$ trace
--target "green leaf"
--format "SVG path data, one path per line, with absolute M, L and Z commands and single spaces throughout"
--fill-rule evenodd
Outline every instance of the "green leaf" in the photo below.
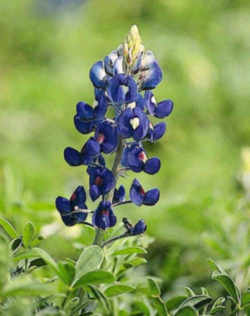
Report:
M 85 225 L 83 225 L 83 230 L 82 228 L 80 239 L 79 237 L 79 242 L 84 245 L 88 245 L 86 246 L 93 244 L 93 242 L 95 235 L 95 229 L 92 227 Z
M 168 313 L 166 305 L 162 300 L 160 297 L 152 297 L 151 300 L 151 302 L 154 308 L 156 309 L 158 313 L 157 315 L 162 316 L 168 316 Z
M 147 260 L 144 258 L 140 257 L 136 257 L 126 262 L 124 265 L 126 268 L 135 267 L 140 265 L 143 264 L 147 263 Z
M 105 293 L 106 296 L 111 297 L 120 295 L 126 293 L 132 292 L 134 289 L 133 287 L 121 284 L 116 284 L 118 285 L 114 285 L 106 289 L 104 293 Z
M 166 303 L 166 305 L 169 311 L 171 311 L 177 309 L 180 305 L 181 303 L 187 299 L 187 296 L 175 296 L 177 297 L 170 298 Z
M 242 298 L 242 306 L 244 306 L 250 304 L 250 291 L 249 291 L 245 293 L 243 293 Z
M 73 283 L 75 283 L 84 275 L 88 272 L 91 271 L 95 270 L 99 268 L 103 260 L 104 256 L 103 251 L 99 246 L 95 245 L 91 246 L 89 246 L 84 249 L 81 254 L 77 262 L 76 263 L 76 272 L 75 279 Z
M 75 268 L 73 264 L 69 262 L 59 262 L 58 264 L 58 268 L 60 276 L 60 277 L 64 282 L 65 284 L 70 285 L 72 282 L 74 278 L 75 274 Z
M 174 315 L 175 316 L 198 316 L 198 312 L 192 307 L 190 306 L 186 306 L 182 308 L 177 311 Z
M 4 218 L 0 216 L 0 224 L 8 235 L 9 235 L 9 237 L 13 239 L 16 238 L 17 238 L 17 233 L 14 227 Z
M 191 297 L 196 295 L 192 289 L 188 287 L 185 287 L 185 290 L 188 296 Z
M 92 291 L 92 292 L 96 298 L 96 299 L 100 301 L 103 306 L 106 310 L 107 311 L 111 312 L 111 306 L 110 302 L 106 296 L 102 293 L 102 291 L 95 286 L 91 285 L 88 285 L 88 286 Z
M 206 295 L 194 295 L 196 296 L 188 297 L 185 301 L 184 300 L 180 306 L 181 307 L 188 306 L 186 305 L 193 306 L 196 308 L 200 308 L 208 304 L 212 301 L 212 298 Z
M 28 222 L 25 226 L 23 232 L 23 243 L 25 247 L 26 248 L 30 247 L 31 243 L 33 240 L 35 233 L 35 229 L 32 223 L 30 222 Z
M 223 274 L 225 273 L 223 269 L 214 261 L 211 259 L 209 259 L 208 262 L 212 269 L 214 270 L 214 269 L 218 272 L 222 274 Z
M 113 256 L 121 255 L 125 255 L 140 254 L 144 254 L 148 252 L 143 248 L 141 247 L 129 247 L 113 252 Z
M 210 310 L 210 312 L 212 315 L 217 313 L 218 312 L 226 308 L 225 307 L 225 306 L 222 305 L 222 303 L 223 305 L 226 299 L 224 297 L 220 297 L 216 299 L 212 306 Z
M 136 301 L 135 303 L 134 301 L 132 308 L 133 312 L 132 315 L 137 315 L 150 316 L 150 311 L 147 305 L 142 301 Z
M 212 274 L 212 278 L 220 283 L 228 293 L 233 299 L 234 300 L 236 304 L 240 303 L 240 294 L 238 289 L 232 280 L 229 276 L 225 274 L 221 274 L 217 272 L 215 272 Z
M 91 271 L 85 274 L 79 279 L 78 279 L 76 283 L 75 281 L 73 287 L 80 287 L 86 285 L 107 283 L 111 283 L 115 281 L 115 279 L 112 273 L 105 271 L 101 270 L 97 270 L 95 271 Z
M 52 257 L 44 250 L 40 248 L 34 248 L 32 249 L 24 252 L 14 257 L 15 261 L 19 261 L 24 259 L 37 258 L 41 258 L 59 275 L 60 275 L 57 264 L 56 263 Z
M 47 284 L 43 284 L 32 281 L 25 279 L 15 279 L 7 284 L 3 289 L 1 295 L 8 297 L 13 296 L 39 296 L 44 294 L 46 295 L 52 293 L 52 288 L 51 286 Z
M 159 286 L 153 279 L 149 278 L 148 279 L 149 288 L 150 292 L 150 295 L 153 296 L 157 297 L 160 296 L 161 291 L 160 290 Z

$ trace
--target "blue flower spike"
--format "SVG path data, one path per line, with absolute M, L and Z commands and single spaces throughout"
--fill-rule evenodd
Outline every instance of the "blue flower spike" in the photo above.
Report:
M 160 195 L 159 189 L 155 188 L 145 191 L 141 183 L 135 178 L 129 190 L 130 200 L 126 200 L 126 191 L 124 185 L 117 185 L 118 178 L 128 171 L 137 173 L 144 172 L 150 175 L 156 174 L 160 170 L 161 162 L 158 157 L 149 158 L 144 148 L 144 142 L 154 143 L 163 137 L 166 132 L 166 121 L 155 122 L 156 119 L 166 119 L 173 112 L 173 103 L 169 98 L 157 103 L 153 91 L 163 79 L 163 74 L 158 62 L 152 52 L 144 49 L 139 32 L 136 26 L 132 26 L 130 31 L 123 44 L 109 54 L 102 60 L 97 61 L 90 69 L 89 76 L 94 88 L 94 105 L 81 101 L 77 103 L 74 118 L 75 129 L 82 134 L 93 133 L 86 141 L 81 150 L 70 147 L 65 148 L 64 153 L 65 161 L 71 166 L 87 166 L 85 173 L 89 178 L 88 194 L 93 202 L 99 199 L 98 204 L 94 209 L 91 222 L 86 222 L 88 213 L 86 203 L 86 193 L 82 186 L 77 187 L 70 199 L 65 198 L 60 196 L 56 198 L 56 206 L 65 225 L 70 226 L 83 223 L 94 226 L 96 230 L 96 236 L 95 243 L 102 246 L 121 238 L 143 234 L 147 227 L 143 219 L 139 220 L 134 226 L 125 218 L 123 220 L 125 233 L 107 241 L 99 240 L 99 230 L 105 230 L 115 225 L 117 221 L 113 208 L 120 208 L 124 204 L 133 203 L 138 206 L 153 206 L 159 201 Z M 114 159 L 112 165 L 112 170 L 108 170 L 106 162 L 107 155 Z

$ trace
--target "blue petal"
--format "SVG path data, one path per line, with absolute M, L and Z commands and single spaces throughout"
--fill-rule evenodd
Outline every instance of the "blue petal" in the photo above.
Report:
M 137 179 L 134 179 L 134 180 L 130 189 L 130 198 L 132 202 L 139 206 L 142 205 L 144 199 L 144 195 L 140 192 L 142 188 L 142 187 Z
M 67 147 L 64 151 L 64 157 L 67 163 L 71 166 L 78 166 L 82 164 L 82 159 L 81 155 L 78 151 L 73 148 L 69 147 Z
M 157 62 L 154 62 L 150 67 L 149 69 L 144 71 L 143 74 L 143 78 L 142 82 L 141 87 L 143 90 L 149 89 L 153 89 L 161 82 L 162 78 L 162 72 L 160 67 Z
M 154 205 L 158 202 L 160 195 L 160 191 L 157 189 L 152 189 L 148 191 L 147 191 L 145 195 L 145 197 L 143 203 L 143 204 L 148 205 Z
M 159 118 L 163 118 L 170 115 L 173 109 L 173 104 L 172 100 L 166 100 L 159 103 L 158 104 L 155 109 L 155 116 Z
M 106 73 L 107 73 L 111 76 L 115 75 L 114 74 L 114 64 L 116 61 L 118 57 L 117 53 L 116 51 L 112 51 L 109 55 L 104 58 L 104 65 Z
M 71 210 L 71 204 L 69 200 L 63 197 L 60 196 L 56 198 L 55 204 L 57 209 L 61 214 L 65 214 L 70 212 Z
M 149 174 L 154 174 L 158 172 L 160 168 L 161 164 L 159 158 L 155 157 L 152 158 L 146 161 L 145 165 L 144 166 L 144 171 Z
M 86 194 L 85 190 L 83 186 L 78 186 L 71 197 L 71 201 L 73 196 L 74 197 L 75 195 L 75 199 L 73 199 L 74 205 L 78 206 L 81 210 L 82 209 L 86 208 L 85 204 L 86 198 Z
M 90 70 L 90 71 L 89 75 L 91 80 L 93 84 L 96 88 L 105 88 L 106 84 L 106 74 L 103 63 L 102 61 L 98 61 L 98 62 L 94 64 Z
M 131 235 L 136 235 L 144 233 L 147 227 L 145 224 L 144 220 L 139 220 L 133 228 L 131 232 L 133 234 Z
M 153 133 L 153 141 L 155 141 L 161 138 L 164 134 L 166 130 L 166 123 L 164 122 L 160 122 L 162 123 L 159 123 L 154 126 Z
M 99 188 L 97 187 L 99 186 L 93 185 L 91 185 L 90 188 L 90 196 L 93 202 L 94 201 L 101 195 Z
M 82 102 L 77 103 L 76 108 L 77 114 L 81 119 L 86 120 L 93 120 L 94 118 L 94 113 L 93 108 L 89 105 L 81 101 Z
M 126 192 L 125 193 L 125 188 L 122 184 L 119 188 L 120 189 L 117 189 L 115 188 L 113 197 L 112 202 L 113 203 L 117 203 L 121 202 L 125 200 L 125 196 Z
M 94 122 L 88 122 L 82 121 L 82 119 L 77 115 L 75 115 L 74 118 L 74 123 L 76 128 L 79 132 L 83 134 L 87 134 L 93 131 L 93 130 L 95 126 Z

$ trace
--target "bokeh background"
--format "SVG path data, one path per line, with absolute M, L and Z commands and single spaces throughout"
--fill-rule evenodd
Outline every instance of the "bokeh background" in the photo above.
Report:
M 150 248 L 148 256 L 150 260 L 147 268 L 153 274 L 163 279 L 163 285 L 168 293 L 175 293 L 187 285 L 197 287 L 202 283 L 208 284 L 210 270 L 207 258 L 211 257 L 229 267 L 237 267 L 237 277 L 242 283 L 247 282 L 249 273 L 249 205 L 243 201 L 244 191 L 240 189 L 239 180 L 242 171 L 241 152 L 243 147 L 250 145 L 250 42 L 249 38 L 250 22 L 250 2 L 246 0 L 210 0 L 206 1 L 190 0 L 126 0 L 85 0 L 14 0 L 0 2 L 0 212 L 21 229 L 27 220 L 32 220 L 38 228 L 48 225 L 49 236 L 44 245 L 55 257 L 74 256 L 75 252 L 72 242 L 83 242 L 88 236 L 75 227 L 65 229 L 56 214 L 53 201 L 57 195 L 69 195 L 73 188 L 80 183 L 87 185 L 88 181 L 85 168 L 70 168 L 63 159 L 63 151 L 66 146 L 80 148 L 86 139 L 76 131 L 73 125 L 73 118 L 76 103 L 81 100 L 93 103 L 93 88 L 88 77 L 89 69 L 94 62 L 101 59 L 123 41 L 131 25 L 138 24 L 145 47 L 154 52 L 165 74 L 164 79 L 155 92 L 157 99 L 172 98 L 175 104 L 174 110 L 168 121 L 168 134 L 158 143 L 147 148 L 151 155 L 161 156 L 162 169 L 156 176 L 138 175 L 146 188 L 159 187 L 161 191 L 161 201 L 154 207 L 120 207 L 118 217 L 127 216 L 134 220 L 144 217 L 148 224 L 148 234 L 156 239 Z M 129 184 L 133 178 L 132 174 L 125 181 Z

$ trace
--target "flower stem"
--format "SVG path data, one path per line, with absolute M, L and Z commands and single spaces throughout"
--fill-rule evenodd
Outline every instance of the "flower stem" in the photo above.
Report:
M 93 244 L 96 245 L 101 245 L 102 239 L 103 239 L 103 235 L 104 231 L 100 228 L 96 228 L 96 232 L 95 237 Z
M 119 202 L 112 205 L 114 207 L 126 204 L 129 204 L 133 202 L 131 200 L 127 200 L 125 201 Z
M 127 232 L 123 233 L 123 234 L 112 238 L 104 242 L 101 246 L 102 248 L 107 245 L 117 240 L 127 237 L 132 236 Z

